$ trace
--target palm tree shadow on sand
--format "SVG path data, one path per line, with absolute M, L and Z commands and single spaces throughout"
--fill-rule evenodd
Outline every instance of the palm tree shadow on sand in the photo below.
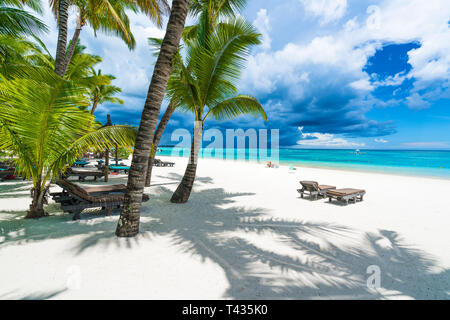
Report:
M 398 234 L 392 231 L 382 230 L 376 233 L 368 233 L 363 235 L 363 242 L 352 246 L 340 246 L 333 243 L 333 239 L 349 237 L 354 231 L 342 226 L 330 224 L 267 219 L 265 209 L 259 208 L 248 209 L 233 206 L 236 197 L 251 197 L 254 193 L 228 193 L 221 189 L 210 189 L 194 192 L 188 203 L 183 205 L 171 204 L 169 201 L 172 191 L 163 187 L 157 187 L 159 192 L 151 197 L 150 203 L 143 208 L 141 227 L 142 238 L 128 239 L 126 243 L 131 247 L 135 241 L 151 241 L 152 235 L 166 235 L 171 237 L 173 244 L 188 253 L 212 260 L 224 270 L 229 284 L 228 290 L 224 293 L 223 298 L 244 299 L 307 299 L 330 298 L 369 299 L 398 298 L 407 296 L 417 299 L 449 299 L 448 293 L 450 274 L 448 269 L 435 273 L 436 262 L 424 253 L 403 243 Z M 77 255 L 93 246 L 104 242 L 104 236 L 110 238 L 111 234 L 96 234 L 78 244 L 74 249 Z M 367 283 L 369 266 L 378 266 L 381 271 L 381 290 L 368 289 Z M 268 237 L 283 247 L 293 250 L 294 254 L 286 254 L 269 249 L 262 243 L 258 243 L 259 236 Z
M 162 192 L 142 214 L 154 219 L 150 222 L 142 224 L 142 232 L 172 235 L 174 244 L 181 246 L 188 252 L 212 260 L 221 266 L 226 273 L 230 286 L 224 297 L 239 299 L 275 299 L 346 298 L 371 299 L 378 298 L 395 298 L 395 294 L 421 299 L 435 299 L 450 298 L 447 292 L 450 281 L 449 269 L 433 274 L 434 261 L 424 253 L 404 244 L 397 233 L 381 229 L 377 234 L 366 233 L 362 245 L 346 247 L 336 245 L 331 241 L 337 237 L 346 237 L 353 231 L 341 226 L 329 224 L 266 219 L 265 210 L 260 208 L 248 209 L 232 206 L 235 197 L 249 196 L 253 193 L 227 193 L 222 189 L 210 189 L 193 194 L 188 204 L 183 206 L 167 204 L 171 194 L 170 190 L 162 188 Z M 386 289 L 378 292 L 368 288 L 367 279 L 370 275 L 367 271 L 368 266 L 378 266 L 381 271 L 381 287 Z M 285 254 L 269 249 L 262 242 L 258 243 L 258 235 L 263 235 L 296 252 L 292 254 Z M 386 290 L 394 291 L 393 296 L 385 296 Z M 251 234 L 250 238 L 244 234 Z
M 15 180 L 0 182 L 0 199 L 15 198 L 25 198 L 30 197 L 30 192 L 31 186 L 25 181 L 24 181 L 16 179 Z
M 131 239 L 119 239 L 114 236 L 116 218 L 98 218 L 84 214 L 82 222 L 71 222 L 69 215 L 46 218 L 45 223 L 35 224 L 31 221 L 0 221 L 0 227 L 12 232 L 17 227 L 25 228 L 24 235 L 6 239 L 0 246 L 12 242 L 64 237 L 82 234 L 87 236 L 75 244 L 72 249 L 76 256 L 94 247 L 116 245 L 132 248 L 140 242 L 151 241 L 153 235 L 171 236 L 173 244 L 185 252 L 214 262 L 224 270 L 229 284 L 222 298 L 243 299 L 310 299 L 325 298 L 376 299 L 406 297 L 418 299 L 449 299 L 450 270 L 439 270 L 435 261 L 425 253 L 406 244 L 396 232 L 385 230 L 363 234 L 363 241 L 355 242 L 351 245 L 339 245 L 333 240 L 351 237 L 356 231 L 332 224 L 268 219 L 266 210 L 261 208 L 249 209 L 233 205 L 236 197 L 251 197 L 254 193 L 228 193 L 221 189 L 209 189 L 193 192 L 190 201 L 182 206 L 168 202 L 173 191 L 157 185 L 150 201 L 142 208 L 141 236 Z M 369 266 L 379 266 L 381 273 L 381 290 L 368 289 L 367 283 Z M 266 245 L 267 238 L 277 246 Z

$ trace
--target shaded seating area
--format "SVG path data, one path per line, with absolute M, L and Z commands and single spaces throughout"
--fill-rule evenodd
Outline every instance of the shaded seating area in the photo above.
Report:
M 171 162 L 165 162 L 159 159 L 154 159 L 154 161 L 153 165 L 157 167 L 172 167 L 176 164 L 175 163 Z
M 69 167 L 63 175 L 63 178 L 66 179 L 69 177 L 74 176 L 78 177 L 79 182 L 80 181 L 84 181 L 89 177 L 93 177 L 95 182 L 97 178 L 101 178 L 104 177 L 105 173 L 104 168 L 99 170 L 80 170 L 75 168 Z
M 75 162 L 73 164 L 74 167 L 84 167 L 90 163 L 84 159 L 82 160 L 78 160 Z
M 10 177 L 15 177 L 15 168 L 13 167 L 9 167 L 11 168 L 0 168 L 0 180 L 3 180 L 1 181 L 8 179 Z
M 318 197 L 323 197 L 323 198 L 327 197 L 327 193 L 331 190 L 336 189 L 336 187 L 335 186 L 323 185 L 319 185 L 319 183 L 315 181 L 299 181 L 303 188 L 297 190 L 300 194 L 302 199 L 303 198 L 305 193 L 309 194 L 310 198 L 318 199 Z
M 73 220 L 78 220 L 83 210 L 91 208 L 101 208 L 106 212 L 108 216 L 111 215 L 112 211 L 120 209 L 123 203 L 126 187 L 124 184 L 90 187 L 83 187 L 67 180 L 62 179 L 57 181 L 57 185 L 63 189 L 62 192 L 50 194 L 55 202 L 60 203 L 63 211 L 73 214 Z M 143 195 L 143 201 L 148 201 L 149 199 L 148 195 Z
M 110 165 L 109 168 L 111 171 L 119 173 L 121 171 L 123 171 L 126 175 L 130 169 L 130 167 L 129 166 L 115 165 Z
M 98 160 L 97 163 L 97 165 L 94 165 L 99 169 L 104 169 L 106 165 L 105 166 L 105 161 L 101 160 Z
M 332 198 L 345 203 L 347 206 L 351 200 L 353 203 L 355 203 L 358 201 L 363 201 L 363 198 L 366 192 L 364 192 L 366 191 L 361 189 L 343 188 L 344 189 L 339 189 L 329 190 L 327 193 L 327 197 L 329 198 L 329 202 L 332 202 Z

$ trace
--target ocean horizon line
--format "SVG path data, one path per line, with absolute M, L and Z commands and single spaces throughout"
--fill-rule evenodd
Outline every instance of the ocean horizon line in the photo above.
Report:
M 303 148 L 288 146 L 279 146 L 278 149 L 304 150 L 318 150 L 331 151 L 335 150 L 346 151 L 353 151 L 357 150 L 364 151 L 402 151 L 423 152 L 450 152 L 450 149 L 398 149 L 394 148 L 378 149 L 366 148 L 362 147 L 358 148 Z M 177 148 L 184 149 L 191 147 L 189 146 L 182 147 L 174 145 L 162 145 L 157 148 Z M 236 148 L 235 146 L 234 150 L 238 149 L 255 150 L 259 150 L 264 148 L 252 148 L 248 147 L 242 148 Z M 200 148 L 203 149 L 221 149 L 219 148 Z M 223 150 L 228 150 L 228 148 L 224 147 Z M 269 149 L 271 148 L 266 148 Z

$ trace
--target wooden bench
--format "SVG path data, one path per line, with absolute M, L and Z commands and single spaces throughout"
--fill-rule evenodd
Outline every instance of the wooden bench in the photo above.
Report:
M 112 211 L 120 209 L 123 204 L 126 187 L 124 184 L 89 187 L 82 187 L 67 180 L 62 179 L 57 181 L 57 183 L 64 191 L 57 193 L 50 193 L 54 201 L 61 204 L 61 207 L 64 212 L 73 213 L 73 220 L 78 220 L 82 211 L 89 208 L 101 208 L 106 211 L 108 216 L 111 215 Z M 148 201 L 149 199 L 148 195 L 143 195 L 143 201 Z
M 166 162 L 162 161 L 159 159 L 154 159 L 154 161 L 153 165 L 159 167 L 172 167 L 176 164 L 175 163 L 171 162 Z
M 319 196 L 324 198 L 326 197 L 329 190 L 336 189 L 336 187 L 327 185 L 319 185 L 318 182 L 314 181 L 300 181 L 301 186 L 302 184 L 302 189 L 298 189 L 297 191 L 301 194 L 301 198 L 303 198 L 305 193 L 307 193 L 312 197 L 317 200 Z
M 15 168 L 7 168 L 9 169 L 0 170 L 0 180 L 4 181 L 6 177 L 10 176 L 14 176 L 15 174 Z
M 114 165 L 110 165 L 109 167 L 109 171 L 115 172 L 118 173 L 121 171 L 123 171 L 126 175 L 129 172 L 130 168 L 129 166 L 119 165 L 118 166 Z
M 69 177 L 73 176 L 77 176 L 79 181 L 84 181 L 89 177 L 93 177 L 95 182 L 98 178 L 100 178 L 104 177 L 105 173 L 104 168 L 101 170 L 94 170 L 96 171 L 90 170 L 79 170 L 69 167 L 63 175 L 63 178 L 66 179 Z
M 327 193 L 327 197 L 329 198 L 329 202 L 331 202 L 333 198 L 334 199 L 345 202 L 348 205 L 350 201 L 353 201 L 355 204 L 357 200 L 362 201 L 365 194 L 365 190 L 348 188 L 343 188 L 345 189 L 341 189 L 329 190 Z

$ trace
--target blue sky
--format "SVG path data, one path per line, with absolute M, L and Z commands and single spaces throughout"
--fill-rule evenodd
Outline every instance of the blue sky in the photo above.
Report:
M 210 122 L 207 128 L 272 128 L 280 130 L 280 145 L 304 148 L 450 149 L 450 1 L 446 0 L 371 0 L 248 0 L 248 4 L 242 15 L 256 26 L 263 36 L 263 44 L 252 51 L 240 84 L 241 93 L 254 95 L 262 102 L 269 116 L 269 123 L 248 117 L 226 122 Z M 95 38 L 92 31 L 87 28 L 81 33 L 81 40 L 88 50 L 103 57 L 102 71 L 117 76 L 115 83 L 123 88 L 124 106 L 104 105 L 99 107 L 97 116 L 102 119 L 110 112 L 115 123 L 138 124 L 152 72 L 153 59 L 146 42 L 147 37 L 162 37 L 165 30 L 159 30 L 144 16 L 131 14 L 132 29 L 137 41 L 137 49 L 130 52 L 121 40 L 99 34 Z M 170 145 L 170 133 L 176 128 L 192 128 L 192 116 L 181 113 L 175 113 L 162 142 Z M 46 19 L 53 29 L 44 39 L 53 52 L 57 35 L 51 15 L 47 12 Z M 75 12 L 71 12 L 71 33 L 75 24 Z

